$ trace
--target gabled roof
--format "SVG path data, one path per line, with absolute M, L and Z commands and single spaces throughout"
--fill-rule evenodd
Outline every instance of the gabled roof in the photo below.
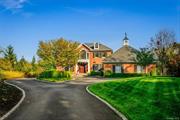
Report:
M 105 57 L 104 63 L 134 63 L 135 61 L 136 56 L 135 51 L 137 51 L 136 49 L 130 46 L 126 45 L 120 48 L 116 51 L 110 56 L 106 58 Z
M 94 49 L 94 43 L 84 43 L 84 45 L 85 45 L 91 49 L 91 51 L 112 51 L 112 49 L 100 43 L 99 44 L 99 49 Z

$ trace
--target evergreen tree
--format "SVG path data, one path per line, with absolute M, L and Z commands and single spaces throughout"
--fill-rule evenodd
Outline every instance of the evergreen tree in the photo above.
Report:
M 4 59 L 11 64 L 12 68 L 10 69 L 13 70 L 15 69 L 15 66 L 17 62 L 16 54 L 14 52 L 14 48 L 10 45 L 3 51 L 4 55 Z
M 36 60 L 34 55 L 31 62 L 32 70 L 33 71 L 37 70 L 36 69 Z
M 135 51 L 136 55 L 136 62 L 140 65 L 144 67 L 146 71 L 146 67 L 154 62 L 153 54 L 152 51 L 151 51 L 147 48 L 141 48 L 140 51 Z M 147 73 L 147 71 L 144 72 Z

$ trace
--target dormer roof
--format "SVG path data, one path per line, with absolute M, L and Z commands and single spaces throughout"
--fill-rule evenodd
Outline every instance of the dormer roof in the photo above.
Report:
M 99 48 L 98 49 L 94 48 L 94 43 L 84 43 L 85 45 L 91 49 L 91 51 L 112 51 L 112 49 L 108 47 L 107 46 L 100 43 L 99 44 Z

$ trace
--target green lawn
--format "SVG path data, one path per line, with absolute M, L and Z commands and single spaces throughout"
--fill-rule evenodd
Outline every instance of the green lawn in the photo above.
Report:
M 94 84 L 89 86 L 89 90 L 107 101 L 113 106 L 125 115 L 128 119 L 133 120 L 180 120 L 180 78 L 166 77 L 137 77 L 133 78 L 124 78 L 107 82 Z

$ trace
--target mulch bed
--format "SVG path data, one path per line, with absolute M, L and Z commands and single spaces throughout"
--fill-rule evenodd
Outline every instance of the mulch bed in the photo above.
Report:
M 13 107 L 18 103 L 22 96 L 22 92 L 18 89 L 15 87 L 5 84 L 1 85 L 0 83 L 0 117 L 1 117 L 6 113 Z

